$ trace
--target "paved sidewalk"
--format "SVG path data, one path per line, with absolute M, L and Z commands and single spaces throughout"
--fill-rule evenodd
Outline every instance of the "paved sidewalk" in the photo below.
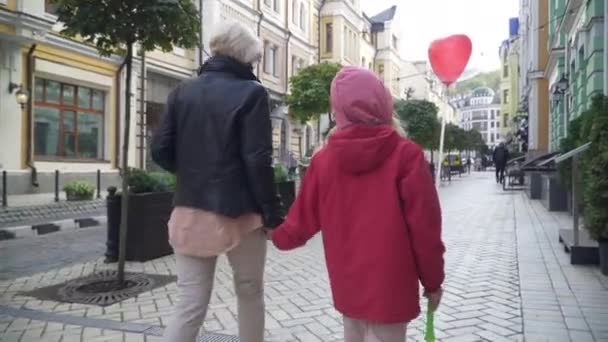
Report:
M 558 228 L 568 226 L 567 218 L 549 214 L 537 202 L 529 202 L 523 193 L 504 193 L 493 182 L 493 174 L 485 173 L 455 178 L 450 186 L 441 189 L 441 198 L 444 211 L 444 237 L 448 250 L 446 258 L 447 281 L 444 302 L 436 318 L 437 336 L 440 341 L 524 341 L 564 341 L 608 341 L 608 278 L 601 276 L 596 267 L 571 266 L 557 238 Z M 0 282 L 0 341 L 149 341 L 158 342 L 161 329 L 168 322 L 178 295 L 174 283 L 115 305 L 103 308 L 38 300 L 18 295 L 19 292 L 54 284 L 114 266 L 103 265 L 100 259 L 78 262 L 29 276 L 14 278 L 0 269 L 0 277 L 11 278 Z M 266 276 L 267 341 L 288 342 L 342 341 L 342 327 L 339 314 L 333 310 L 320 239 L 316 238 L 305 247 L 290 253 L 281 253 L 272 248 L 269 252 Z M 236 334 L 236 305 L 229 265 L 223 257 L 218 265 L 216 286 L 205 327 L 206 332 L 231 335 Z M 146 263 L 132 263 L 128 265 L 130 271 L 172 275 L 175 268 L 173 256 Z M 408 341 L 422 341 L 422 323 L 420 319 L 411 323 L 408 330 Z M 32 263 L 38 262 L 31 255 L 36 247 L 32 245 L 25 249 L 10 249 L 15 261 L 30 256 Z M 89 242 L 75 239 L 71 244 L 75 249 Z M 46 244 L 40 242 L 39 249 L 44 249 Z M 1 250 L 8 245 L 0 242 Z

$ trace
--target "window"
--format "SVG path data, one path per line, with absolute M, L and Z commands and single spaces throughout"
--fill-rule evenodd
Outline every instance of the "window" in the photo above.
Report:
M 292 22 L 297 25 L 298 24 L 297 19 L 298 19 L 297 12 L 297 8 L 298 8 L 297 4 L 297 0 L 293 0 L 292 3 Z
M 307 29 L 307 11 L 304 3 L 301 3 L 300 6 L 300 24 L 299 22 L 300 28 L 304 31 L 308 30 Z
M 495 123 L 493 120 L 491 123 L 491 128 L 495 128 Z
M 508 104 L 509 102 L 509 91 L 510 90 L 507 89 L 503 90 L 503 102 L 504 104 Z
M 509 118 L 509 114 L 507 113 L 504 114 L 504 119 L 503 123 L 504 127 L 510 126 L 509 125 L 509 121 L 508 123 Z
M 280 12 L 280 0 L 274 0 L 273 3 L 273 10 L 278 13 Z
M 398 49 L 398 42 L 397 37 L 393 35 L 392 38 L 392 45 L 394 49 Z
M 505 78 L 509 76 L 509 72 L 508 65 L 504 65 L 503 68 L 503 77 Z
M 331 53 L 333 49 L 333 24 L 331 23 L 326 23 L 325 26 L 325 52 Z
M 497 110 L 496 113 L 496 117 L 500 117 L 500 110 Z
M 500 123 L 498 120 L 496 123 L 496 128 L 500 128 Z
M 298 71 L 298 63 L 296 55 L 292 56 L 292 61 L 291 59 L 292 67 L 292 76 L 296 75 Z
M 35 82 L 34 137 L 34 151 L 36 156 L 46 158 L 67 158 L 97 160 L 103 159 L 104 116 L 105 106 L 105 92 L 89 88 L 43 79 L 37 78 Z
M 490 135 L 490 142 L 494 143 L 495 141 L 495 135 L 496 134 L 492 133 Z
M 57 10 L 57 5 L 55 4 L 50 0 L 45 0 L 45 11 L 46 13 L 55 14 Z
M 494 120 L 495 118 L 495 111 L 493 110 L 491 110 L 491 120 Z
M 273 6 L 272 5 L 272 1 L 274 0 L 264 0 L 264 4 L 269 7 Z
M 278 47 L 266 41 L 264 44 L 264 73 L 278 77 L 278 67 L 277 63 L 278 55 Z

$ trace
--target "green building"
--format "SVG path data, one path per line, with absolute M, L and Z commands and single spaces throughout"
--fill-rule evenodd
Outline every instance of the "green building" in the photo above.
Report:
M 549 0 L 549 15 L 548 24 L 539 28 L 548 30 L 548 40 L 549 58 L 545 72 L 545 77 L 549 80 L 551 96 L 551 102 L 549 120 L 549 142 L 551 151 L 559 149 L 560 140 L 566 135 L 567 127 L 570 120 L 577 117 L 590 106 L 592 96 L 603 93 L 605 76 L 604 57 L 605 41 L 606 37 L 604 29 L 604 0 Z

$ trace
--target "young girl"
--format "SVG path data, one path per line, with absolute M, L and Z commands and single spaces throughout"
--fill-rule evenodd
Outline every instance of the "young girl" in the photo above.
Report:
M 314 155 L 303 182 L 301 190 L 284 223 L 272 233 L 272 241 L 280 250 L 289 250 L 302 246 L 322 229 L 326 259 L 335 307 L 344 316 L 345 342 L 404 342 L 407 323 L 419 315 L 419 281 L 421 282 L 432 310 L 436 309 L 441 297 L 441 287 L 444 277 L 443 263 L 444 246 L 441 239 L 441 214 L 437 193 L 421 148 L 400 135 L 391 125 L 393 106 L 391 94 L 375 74 L 364 69 L 347 66 L 336 75 L 331 88 L 331 102 L 337 125 L 326 146 Z

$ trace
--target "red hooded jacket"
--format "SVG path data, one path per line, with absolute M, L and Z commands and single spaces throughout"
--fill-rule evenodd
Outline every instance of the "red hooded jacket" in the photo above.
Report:
M 350 318 L 385 324 L 411 321 L 419 315 L 419 280 L 427 292 L 439 290 L 444 279 L 444 246 L 441 239 L 441 214 L 439 201 L 429 168 L 422 151 L 416 144 L 399 136 L 390 126 L 363 126 L 359 125 L 337 131 L 330 139 L 327 146 L 315 154 L 304 178 L 301 190 L 289 212 L 284 224 L 272 233 L 272 241 L 281 251 L 301 247 L 321 229 L 330 282 L 335 306 L 338 311 Z

